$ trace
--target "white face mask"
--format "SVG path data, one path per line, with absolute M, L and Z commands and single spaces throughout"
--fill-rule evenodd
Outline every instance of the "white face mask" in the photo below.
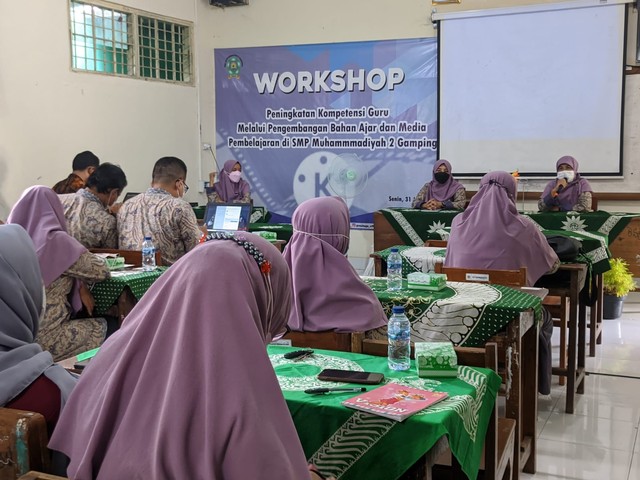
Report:
M 237 183 L 241 180 L 242 176 L 242 172 L 240 171 L 233 171 L 227 175 L 229 176 L 229 177 L 232 182 Z
M 569 183 L 573 181 L 575 177 L 575 172 L 571 170 L 565 170 L 557 173 L 557 178 L 560 179 L 565 178 L 567 181 Z

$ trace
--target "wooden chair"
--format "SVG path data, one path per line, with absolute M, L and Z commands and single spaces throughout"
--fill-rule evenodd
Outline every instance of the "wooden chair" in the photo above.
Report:
M 498 416 L 498 405 L 496 400 L 485 439 L 484 458 L 484 480 L 510 480 L 513 476 L 515 444 L 516 420 Z M 459 365 L 464 365 L 489 368 L 497 372 L 498 366 L 497 345 L 493 343 L 487 343 L 484 348 L 455 347 Z M 387 342 L 383 340 L 363 339 L 362 344 L 362 353 L 378 356 L 387 356 Z M 457 461 L 452 458 L 451 479 L 465 478 Z M 415 351 L 412 343 L 411 350 L 411 357 L 415 358 Z M 415 465 L 410 471 L 420 467 Z
M 442 263 L 436 263 L 436 273 L 445 273 L 448 281 L 485 283 L 502 285 L 512 287 L 519 287 L 526 286 L 526 277 L 527 271 L 525 266 L 517 270 L 498 270 L 482 269 L 445 267 Z
M 33 412 L 0 407 L 0 479 L 15 479 L 33 469 L 45 471 L 50 470 L 50 452 L 47 447 L 48 441 L 47 425 L 43 415 Z
M 306 332 L 290 331 L 282 338 L 291 340 L 292 346 L 304 348 L 311 348 L 360 353 L 364 336 L 363 332 L 339 332 L 333 331 L 311 332 Z
M 115 254 L 123 257 L 126 264 L 130 264 L 136 267 L 142 266 L 142 252 L 139 250 L 108 249 L 98 248 L 94 248 L 89 251 L 93 253 L 98 253 Z M 162 266 L 162 261 L 160 252 L 157 249 L 155 254 L 157 266 Z
M 55 475 L 45 473 L 37 471 L 29 471 L 24 475 L 18 478 L 21 480 L 68 480 L 68 477 L 63 477 Z
M 536 428 L 535 419 L 537 415 L 537 363 L 538 353 L 537 342 L 538 328 L 535 329 L 535 351 L 524 351 L 522 340 L 522 329 L 513 327 L 513 321 L 507 329 L 506 333 L 499 333 L 487 341 L 497 343 L 500 371 L 505 387 L 504 393 L 507 398 L 507 416 L 516 420 L 516 434 L 514 464 L 515 477 L 519 475 L 520 469 L 529 473 L 535 473 L 536 454 Z M 526 286 L 527 272 L 526 266 L 516 270 L 473 269 L 445 267 L 441 264 L 436 264 L 436 273 L 446 273 L 448 280 L 452 281 L 486 283 L 508 286 L 514 288 Z M 519 365 L 508 365 L 510 359 L 513 355 L 513 348 L 518 349 Z M 532 371 L 522 371 L 524 364 L 529 365 Z M 531 334 L 527 329 L 528 341 L 532 341 Z M 525 395 L 525 392 L 535 390 L 535 394 Z M 535 388 L 528 382 L 535 382 Z M 524 412 L 528 412 L 525 417 Z
M 428 240 L 424 242 L 424 246 L 427 247 L 437 247 L 446 248 L 447 244 L 447 240 Z

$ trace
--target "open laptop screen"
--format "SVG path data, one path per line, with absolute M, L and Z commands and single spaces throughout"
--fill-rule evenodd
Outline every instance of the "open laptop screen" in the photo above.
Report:
M 251 210 L 251 204 L 232 204 L 210 203 L 207 206 L 204 220 L 207 230 L 216 231 L 228 231 L 247 230 L 249 225 L 249 221 Z

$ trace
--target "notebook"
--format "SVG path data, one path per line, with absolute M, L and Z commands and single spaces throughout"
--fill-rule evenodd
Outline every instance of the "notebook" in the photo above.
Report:
M 216 203 L 211 202 L 207 205 L 204 219 L 204 223 L 208 231 L 240 231 L 248 229 L 251 210 L 251 205 L 247 203 L 248 204 L 230 203 L 232 204 Z

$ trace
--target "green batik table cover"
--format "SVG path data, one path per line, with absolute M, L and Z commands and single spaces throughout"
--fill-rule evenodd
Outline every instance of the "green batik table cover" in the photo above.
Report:
M 91 290 L 95 300 L 95 313 L 98 315 L 106 313 L 112 305 L 116 303 L 119 296 L 126 287 L 129 287 L 137 300 L 139 300 L 155 281 L 168 267 L 157 267 L 155 271 L 146 272 L 139 270 L 127 270 L 111 272 L 112 274 L 111 278 L 99 283 L 94 284 Z
M 546 236 L 559 235 L 574 238 L 582 242 L 582 252 L 575 262 L 588 264 L 595 274 L 603 273 L 610 269 L 609 261 L 611 254 L 608 248 L 608 237 L 604 234 L 595 232 L 581 231 L 551 230 L 541 230 Z M 403 277 L 412 272 L 420 272 L 429 273 L 434 271 L 435 261 L 444 261 L 446 254 L 446 249 L 439 247 L 417 247 L 403 245 L 397 247 L 402 258 L 403 268 Z M 390 247 L 376 252 L 385 262 L 390 254 Z
M 283 224 L 261 223 L 252 223 L 249 227 L 249 232 L 258 231 L 268 231 L 275 232 L 278 240 L 284 240 L 287 242 L 289 241 L 293 233 L 293 228 L 291 224 Z
M 468 282 L 447 282 L 447 287 L 441 291 L 433 292 L 406 288 L 406 279 L 403 279 L 403 289 L 399 291 L 387 291 L 386 278 L 380 277 L 362 277 L 363 281 L 370 286 L 381 303 L 386 315 L 390 317 L 393 306 L 405 306 L 405 312 L 411 323 L 411 331 L 412 341 L 449 341 L 456 345 L 462 345 L 470 347 L 481 346 L 496 333 L 503 331 L 510 322 L 527 310 L 533 310 L 536 320 L 541 320 L 542 308 L 540 298 L 505 286 Z
M 444 262 L 446 254 L 446 248 L 438 247 L 417 247 L 402 245 L 392 248 L 397 248 L 402 260 L 402 275 L 405 279 L 409 273 L 415 272 L 432 273 L 435 271 L 435 262 Z M 374 253 L 378 255 L 386 262 L 390 253 L 391 247 Z
M 269 346 L 268 351 L 308 461 L 316 464 L 321 471 L 342 480 L 391 480 L 399 477 L 435 445 L 443 435 L 447 435 L 451 450 L 470 479 L 476 478 L 489 419 L 501 380 L 492 370 L 460 366 L 457 378 L 418 378 L 413 360 L 410 371 L 396 372 L 389 369 L 386 358 L 344 352 L 316 350 L 313 355 L 298 362 L 284 358 L 283 354 L 296 348 Z M 342 401 L 358 394 L 352 392 L 321 395 L 310 395 L 303 393 L 304 389 L 331 386 L 357 387 L 362 385 L 317 381 L 317 373 L 326 368 L 379 372 L 385 374 L 385 382 L 394 382 L 423 389 L 448 392 L 448 398 L 400 422 L 347 408 L 341 405 Z
M 522 212 L 527 216 L 542 230 L 587 231 L 606 235 L 611 243 L 637 214 L 623 213 L 612 213 L 601 211 L 584 213 L 576 212 Z M 399 235 L 405 244 L 420 246 L 428 239 L 447 239 L 449 228 L 454 217 L 461 212 L 457 211 L 429 211 L 414 209 L 405 209 L 397 208 L 380 210 L 391 226 Z

